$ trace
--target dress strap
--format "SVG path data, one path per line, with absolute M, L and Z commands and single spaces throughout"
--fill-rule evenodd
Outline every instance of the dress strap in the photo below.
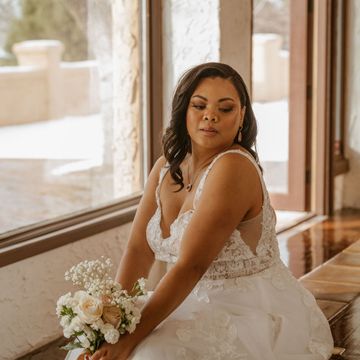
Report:
M 211 169 L 219 158 L 228 153 L 237 153 L 244 156 L 250 160 L 252 162 L 256 169 L 258 173 L 261 182 L 264 198 L 264 203 L 266 198 L 267 193 L 266 188 L 262 174 L 260 169 L 257 163 L 253 157 L 253 156 L 246 152 L 240 149 L 231 149 L 229 150 L 228 150 L 218 154 L 212 161 L 208 166 L 202 176 L 197 187 L 193 202 L 193 208 L 196 209 L 198 202 L 202 192 L 203 186 L 204 188 L 205 181 Z
M 160 169 L 159 176 L 158 185 L 157 185 L 155 193 L 157 205 L 160 206 L 160 187 L 165 176 L 167 172 L 170 168 L 168 162 L 166 162 L 166 164 Z

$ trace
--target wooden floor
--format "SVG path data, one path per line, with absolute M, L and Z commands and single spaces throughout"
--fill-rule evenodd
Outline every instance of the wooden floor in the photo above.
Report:
M 295 276 L 299 278 L 303 285 L 313 293 L 330 323 L 334 338 L 335 346 L 346 349 L 343 355 L 334 355 L 331 359 L 360 360 L 360 228 L 360 211 L 348 211 L 337 214 L 333 217 L 307 227 L 302 223 L 297 230 L 283 233 L 279 236 L 279 243 L 282 255 L 287 259 L 287 264 Z M 17 360 L 62 360 L 65 356 L 65 352 L 57 348 L 65 343 L 61 339 Z
M 344 350 L 342 355 L 333 356 L 332 359 L 346 359 L 351 360 L 360 359 L 360 247 L 360 212 L 356 211 L 339 214 L 315 226 L 312 230 L 323 239 L 324 257 L 325 262 L 300 278 L 301 283 L 314 294 L 317 301 L 330 323 L 335 346 Z

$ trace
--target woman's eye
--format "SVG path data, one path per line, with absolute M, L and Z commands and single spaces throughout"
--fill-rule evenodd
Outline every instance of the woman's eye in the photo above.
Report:
M 202 110 L 205 109 L 205 105 L 197 104 L 192 104 L 192 108 L 193 107 L 198 110 Z
M 234 109 L 232 108 L 220 108 L 219 110 L 222 112 L 227 113 L 232 111 Z

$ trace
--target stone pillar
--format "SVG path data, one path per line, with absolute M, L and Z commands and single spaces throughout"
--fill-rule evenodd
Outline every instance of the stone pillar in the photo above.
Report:
M 20 66 L 27 66 L 43 68 L 46 73 L 46 79 L 48 101 L 47 118 L 50 119 L 59 118 L 63 116 L 63 106 L 62 101 L 63 97 L 62 90 L 63 89 L 62 80 L 60 69 L 61 58 L 64 48 L 63 44 L 59 41 L 55 40 L 32 40 L 14 44 L 13 51 L 16 56 Z
M 101 115 L 103 144 L 102 166 L 93 168 L 91 176 L 92 205 L 97 206 L 102 203 L 106 203 L 114 199 L 113 181 L 113 130 L 113 64 L 112 21 L 112 2 L 108 1 L 87 0 L 87 25 L 86 29 L 88 41 L 89 59 L 95 59 L 98 64 L 99 74 L 99 87 L 101 107 L 99 117 Z
M 174 88 L 183 72 L 196 65 L 201 63 L 213 61 L 215 62 L 220 61 L 220 38 L 219 15 L 219 0 L 204 0 L 200 1 L 186 0 L 167 0 L 163 2 L 163 53 L 164 99 L 163 103 L 164 125 L 166 127 L 170 118 L 172 97 Z
M 248 88 L 250 95 L 251 93 L 251 80 L 252 36 L 252 0 L 219 0 L 220 2 L 219 20 L 220 26 L 220 61 L 228 64 L 238 71 L 243 78 Z
M 140 35 L 140 17 L 139 0 L 119 0 L 113 2 L 113 109 L 114 113 L 113 120 L 113 137 L 114 193 L 115 197 L 125 196 L 142 189 L 141 179 L 141 153 L 142 149 L 141 140 L 141 126 L 140 122 L 141 116 L 140 100 L 141 86 L 140 59 L 140 50 L 141 46 Z

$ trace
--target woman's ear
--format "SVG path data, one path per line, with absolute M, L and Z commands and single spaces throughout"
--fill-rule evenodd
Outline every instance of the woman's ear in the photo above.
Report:
M 246 106 L 243 106 L 241 109 L 241 124 L 243 124 L 244 117 L 246 112 Z

